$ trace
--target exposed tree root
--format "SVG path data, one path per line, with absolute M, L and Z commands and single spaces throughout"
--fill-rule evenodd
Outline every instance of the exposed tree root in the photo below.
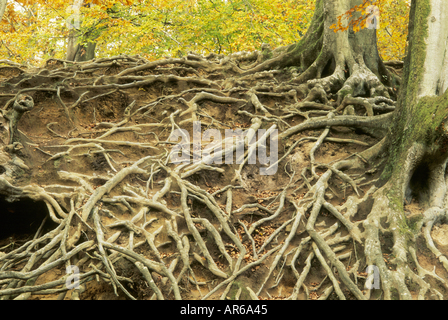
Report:
M 375 71 L 365 67 L 359 57 L 337 57 L 334 51 L 326 52 L 300 73 L 299 80 L 319 79 L 297 86 L 294 74 L 264 71 L 280 65 L 291 52 L 284 48 L 276 57 L 263 61 L 263 53 L 238 54 L 227 57 L 191 54 L 185 58 L 148 62 L 139 57 L 122 56 L 80 63 L 57 60 L 48 61 L 45 69 L 11 79 L 11 87 L 0 95 L 5 105 L 1 125 L 12 135 L 2 138 L 4 148 L 0 154 L 0 193 L 13 202 L 28 198 L 46 203 L 49 219 L 58 226 L 45 234 L 40 227 L 34 238 L 17 247 L 12 244 L 0 247 L 0 299 L 29 299 L 44 295 L 81 300 L 93 282 L 108 283 L 115 295 L 128 298 L 177 299 L 260 299 L 277 295 L 284 299 L 370 299 L 377 290 L 371 275 L 362 273 L 368 265 L 378 267 L 383 298 L 446 298 L 448 260 L 430 236 L 433 226 L 447 218 L 446 201 L 445 163 L 430 168 L 429 206 L 414 231 L 410 232 L 405 218 L 390 197 L 390 190 L 398 190 L 403 198 L 424 153 L 417 145 L 411 152 L 398 189 L 388 183 L 380 188 L 368 185 L 378 181 L 388 141 L 384 138 L 396 106 L 387 89 L 390 84 L 379 80 Z M 174 156 L 172 136 L 179 129 L 185 129 L 193 138 L 192 121 L 200 121 L 203 127 L 216 129 L 224 138 L 202 151 L 188 141 L 184 146 L 194 163 L 171 162 Z M 54 97 L 53 107 L 63 116 L 43 126 L 47 141 L 32 141 L 17 130 L 18 120 L 39 116 L 43 93 Z M 253 156 L 279 142 L 280 158 L 265 166 L 252 163 Z M 433 270 L 418 262 L 426 257 L 415 243 L 422 240 L 444 268 Z M 338 143 L 350 155 L 329 161 L 321 154 L 327 143 Z M 337 133 L 344 128 L 361 130 L 373 137 L 369 143 Z M 247 130 L 248 134 L 238 141 L 245 151 L 239 154 L 234 138 L 222 134 L 226 128 Z M 269 187 L 270 176 L 254 176 L 254 170 L 278 168 L 275 188 Z M 305 159 L 295 162 L 300 143 L 313 142 Z M 64 273 L 68 266 L 76 266 L 81 273 L 74 286 L 69 286 L 71 273 Z M 34 108 L 17 109 L 25 92 L 36 102 Z M 63 275 L 45 283 L 45 274 L 58 269 L 64 270 Z M 318 286 L 310 281 L 310 270 L 314 266 L 320 270 Z M 331 75 L 323 77 L 325 66 L 333 59 L 337 62 Z M 51 180 L 30 174 L 41 165 Z M 18 177 L 19 169 L 28 173 L 31 183 L 23 183 Z M 244 282 L 252 272 L 259 280 L 256 285 Z M 113 100 L 123 106 L 118 110 L 106 111 Z M 234 156 L 237 163 L 218 162 Z M 395 258 L 385 263 L 385 251 Z M 42 157 L 30 156 L 34 147 Z M 254 187 L 254 180 L 261 184 L 260 190 Z M 63 84 L 53 85 L 62 76 Z M 89 126 L 82 126 L 87 116 Z M 256 135 L 259 128 L 267 129 Z M 350 70 L 347 77 L 345 63 Z M 85 116 L 86 110 L 95 112 Z

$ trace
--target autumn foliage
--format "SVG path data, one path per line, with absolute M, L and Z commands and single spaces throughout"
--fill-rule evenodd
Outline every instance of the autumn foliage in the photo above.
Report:
M 216 0 L 148 0 L 144 1 L 124 0 L 85 0 L 80 13 L 79 38 L 84 44 L 90 41 L 97 43 L 96 54 L 97 58 L 122 54 L 140 54 L 151 61 L 166 56 L 182 56 L 191 51 L 206 54 L 212 52 L 226 54 L 241 51 L 250 51 L 259 49 L 262 43 L 269 43 L 273 48 L 296 42 L 305 34 L 313 14 L 315 1 L 295 0 L 236 0 L 232 1 Z M 0 59 L 8 59 L 16 62 L 38 65 L 43 61 L 50 58 L 64 59 L 69 31 L 67 24 L 76 15 L 71 6 L 73 0 L 32 1 L 28 0 L 9 0 L 5 15 L 0 23 Z M 352 27 L 355 32 L 362 29 L 367 5 L 377 5 L 380 11 L 381 27 L 378 31 L 378 36 L 380 52 L 384 60 L 399 60 L 403 58 L 405 49 L 409 6 L 406 0 L 385 0 L 364 4 L 354 8 L 340 18 L 339 23 L 332 28 L 336 31 Z

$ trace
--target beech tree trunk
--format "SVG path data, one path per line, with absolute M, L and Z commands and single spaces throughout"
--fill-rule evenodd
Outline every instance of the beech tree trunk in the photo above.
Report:
M 80 22 L 80 10 L 83 4 L 83 0 L 78 0 L 73 3 L 72 8 L 72 14 L 67 22 L 67 26 L 69 30 L 69 35 L 68 39 L 66 56 L 66 60 L 70 61 L 74 61 L 78 50 L 78 41 L 79 43 L 77 28 L 79 28 Z
M 91 60 L 95 58 L 95 54 L 96 44 L 95 42 L 88 42 L 87 45 L 78 44 L 77 47 L 77 51 L 75 57 L 75 61 L 81 62 Z
M 391 272 L 386 268 L 378 246 L 366 246 L 366 256 L 370 258 L 370 262 L 378 266 L 384 280 L 383 290 L 386 298 L 390 297 L 392 288 L 397 289 L 400 299 L 410 299 L 411 295 L 405 283 L 406 278 L 412 277 L 409 265 L 409 253 L 416 245 L 414 237 L 410 237 L 409 228 L 411 224 L 404 212 L 403 205 L 415 198 L 426 208 L 422 219 L 416 226 L 421 227 L 428 247 L 448 271 L 448 260 L 435 246 L 430 235 L 431 227 L 446 215 L 448 202 L 446 165 L 448 157 L 448 91 L 448 53 L 447 49 L 448 31 L 448 5 L 447 1 L 431 0 L 413 1 L 410 14 L 409 37 L 410 41 L 405 66 L 403 83 L 394 120 L 387 138 L 389 160 L 382 177 L 384 185 L 376 192 L 374 205 L 365 226 L 369 234 L 368 242 L 375 243 L 378 239 L 378 227 L 374 227 L 381 217 L 387 217 L 389 224 L 388 229 L 392 232 L 394 240 L 393 252 L 397 266 L 397 272 Z

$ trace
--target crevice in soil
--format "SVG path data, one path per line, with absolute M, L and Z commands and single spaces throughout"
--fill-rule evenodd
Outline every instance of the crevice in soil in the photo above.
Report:
M 32 199 L 26 198 L 19 200 L 20 201 L 9 202 L 2 196 L 0 196 L 0 248 L 3 242 L 8 241 L 10 237 L 16 239 L 33 238 L 44 220 L 48 215 L 48 211 L 47 207 L 43 201 L 33 201 Z M 40 233 L 42 235 L 53 229 L 57 226 L 51 219 L 46 219 Z

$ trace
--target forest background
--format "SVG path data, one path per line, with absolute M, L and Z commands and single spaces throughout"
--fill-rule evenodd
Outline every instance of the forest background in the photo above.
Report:
M 148 0 L 144 1 L 122 0 L 77 0 L 71 1 L 55 0 L 51 1 L 9 0 L 0 25 L 0 57 L 17 63 L 40 67 L 47 59 L 87 60 L 94 57 L 86 52 L 88 46 L 92 46 L 95 59 L 123 54 L 133 55 L 138 54 L 149 60 L 156 60 L 167 56 L 180 57 L 191 51 L 205 55 L 211 52 L 225 54 L 259 49 L 264 42 L 274 48 L 299 41 L 305 33 L 313 15 L 315 1 L 293 0 L 212 0 Z M 383 61 L 404 60 L 405 52 L 410 2 L 403 0 L 385 0 L 371 2 L 380 9 L 380 27 L 377 31 L 379 53 Z M 79 53 L 77 58 L 67 56 L 71 42 L 78 46 Z

